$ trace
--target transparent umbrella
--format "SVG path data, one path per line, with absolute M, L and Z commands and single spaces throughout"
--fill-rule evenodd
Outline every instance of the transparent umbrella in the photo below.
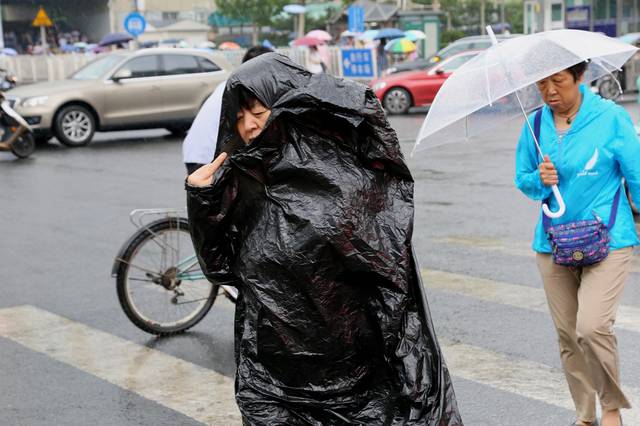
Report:
M 437 94 L 417 137 L 413 152 L 452 142 L 471 140 L 486 130 L 494 129 L 504 120 L 523 115 L 533 136 L 533 129 L 527 118 L 527 114 L 544 104 L 534 83 L 580 62 L 590 60 L 583 82 L 588 83 L 618 69 L 636 52 L 637 48 L 601 34 L 578 30 L 555 30 L 509 39 L 498 43 L 490 27 L 486 27 L 495 44 L 459 68 L 447 79 Z M 545 204 L 542 209 L 548 217 L 560 217 L 566 208 L 556 185 L 552 188 L 560 209 L 552 213 Z M 539 154 L 543 157 L 538 142 L 534 137 Z

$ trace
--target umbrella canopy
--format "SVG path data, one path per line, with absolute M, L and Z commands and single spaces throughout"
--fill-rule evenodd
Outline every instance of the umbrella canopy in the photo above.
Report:
M 352 37 L 356 37 L 357 35 L 357 33 L 347 30 L 345 31 L 344 31 L 340 34 L 340 38 Z
M 414 42 L 418 40 L 422 40 L 426 39 L 426 37 L 425 33 L 419 30 L 409 30 L 405 32 L 405 37 Z
M 412 41 L 407 38 L 400 38 L 389 41 L 384 47 L 384 50 L 390 53 L 408 53 L 416 51 L 416 45 Z
M 359 41 L 360 40 L 374 40 L 375 36 L 378 34 L 379 30 L 367 30 L 358 36 Z
M 315 46 L 325 43 L 321 40 L 313 37 L 306 36 L 301 38 L 294 40 L 292 45 L 295 46 Z
M 102 38 L 98 44 L 100 46 L 106 46 L 126 43 L 133 39 L 130 35 L 123 33 L 112 33 L 106 35 Z
M 493 35 L 494 45 L 459 68 L 447 79 L 437 94 L 417 137 L 414 151 L 451 142 L 466 140 L 486 130 L 497 128 L 503 120 L 524 114 L 528 122 L 526 114 L 541 106 L 543 101 L 535 85 L 537 81 L 584 61 L 590 60 L 588 69 L 584 76 L 584 83 L 588 83 L 620 68 L 638 49 L 630 45 L 598 33 L 578 30 L 554 30 L 505 40 L 498 44 Z M 543 205 L 546 216 L 559 217 L 564 213 L 564 204 L 556 185 L 553 190 L 560 207 L 559 212 L 551 212 Z M 533 128 L 529 122 L 529 128 L 533 136 Z M 543 155 L 538 145 L 538 154 Z M 488 33 L 494 34 L 488 26 Z
M 88 45 L 86 42 L 77 42 L 73 44 L 74 47 L 78 49 L 87 49 Z
M 6 47 L 2 49 L 0 53 L 9 56 L 17 56 L 18 52 L 14 49 L 9 47 Z
M 318 39 L 324 41 L 330 41 L 334 38 L 328 32 L 321 30 L 312 30 L 306 34 L 306 37 L 310 37 Z
M 197 48 L 202 49 L 214 49 L 216 48 L 216 44 L 214 42 L 210 41 L 206 41 L 199 43 L 197 46 Z
M 241 49 L 241 46 L 238 44 L 234 42 L 230 41 L 228 41 L 221 43 L 218 47 L 219 50 L 232 50 Z
M 263 39 L 262 45 L 261 43 L 262 47 L 263 47 L 274 50 L 276 48 L 274 44 L 269 41 L 271 40 L 265 39 L 264 41 Z
M 375 36 L 373 38 L 374 40 L 383 39 L 392 39 L 404 37 L 405 33 L 402 31 L 396 28 L 384 28 L 380 30 L 379 30 Z

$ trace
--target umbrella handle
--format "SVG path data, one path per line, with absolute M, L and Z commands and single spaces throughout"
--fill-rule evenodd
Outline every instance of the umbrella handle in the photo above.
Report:
M 556 212 L 552 212 L 549 208 L 545 202 L 542 206 L 543 211 L 546 216 L 550 218 L 557 218 L 562 216 L 566 212 L 566 207 L 563 199 L 557 185 L 553 185 L 552 190 L 555 198 L 558 203 L 559 208 Z

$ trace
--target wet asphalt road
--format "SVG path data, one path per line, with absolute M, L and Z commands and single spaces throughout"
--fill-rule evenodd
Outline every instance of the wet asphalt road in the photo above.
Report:
M 541 285 L 529 247 L 537 206 L 513 188 L 513 148 L 519 127 L 514 123 L 497 130 L 480 143 L 443 146 L 408 158 L 416 183 L 415 197 L 416 209 L 414 240 L 422 268 L 438 271 L 440 278 L 425 282 L 438 336 L 452 355 L 450 364 L 460 407 L 466 425 L 565 425 L 572 420 L 572 412 L 551 393 L 536 394 L 533 390 L 545 387 L 547 368 L 556 378 L 560 366 L 555 334 L 547 311 L 530 302 L 540 295 Z M 203 322 L 185 335 L 159 340 L 135 328 L 125 317 L 119 307 L 110 268 L 118 248 L 134 230 L 127 215 L 134 208 L 182 207 L 184 202 L 180 141 L 161 129 L 148 131 L 102 134 L 88 147 L 70 150 L 52 142 L 26 161 L 16 161 L 7 153 L 0 153 L 0 240 L 1 284 L 0 311 L 27 304 L 77 323 L 135 343 L 233 379 L 233 305 L 221 299 Z M 88 362 L 73 366 L 55 359 L 55 349 L 38 351 L 4 336 L 0 338 L 0 424 L 23 425 L 75 424 L 153 425 L 201 424 L 197 419 L 155 401 L 93 373 Z M 631 387 L 636 400 L 640 399 L 640 323 L 618 330 L 624 385 Z M 425 114 L 421 112 L 390 119 L 407 154 Z M 640 307 L 640 268 L 636 268 L 628 282 L 622 303 L 633 315 Z M 53 332 L 51 347 L 80 345 L 74 339 L 60 341 Z M 475 284 L 473 291 L 454 286 L 455 277 Z M 511 369 L 525 378 L 518 386 L 505 371 Z M 97 345 L 82 349 L 98 357 L 103 348 Z M 636 122 L 639 117 L 635 104 L 626 104 Z M 7 317 L 0 324 L 0 337 L 8 327 Z M 133 360 L 133 368 L 143 368 L 144 361 Z M 173 385 L 193 388 L 189 382 Z M 517 302 L 508 297 L 524 294 Z

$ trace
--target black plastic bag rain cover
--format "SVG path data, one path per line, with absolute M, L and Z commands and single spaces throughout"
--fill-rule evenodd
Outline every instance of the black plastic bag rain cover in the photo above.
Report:
M 245 425 L 462 425 L 449 375 L 435 335 L 411 245 L 413 221 L 413 181 L 400 150 L 398 139 L 373 92 L 363 85 L 324 74 L 313 75 L 279 54 L 269 53 L 246 62 L 229 77 L 224 96 L 218 148 L 231 154 L 209 187 L 195 188 L 187 185 L 187 200 L 192 239 L 203 270 L 212 283 L 236 285 L 240 291 L 235 320 L 236 397 Z M 273 110 L 263 133 L 248 146 L 238 142 L 235 125 L 241 87 Z

